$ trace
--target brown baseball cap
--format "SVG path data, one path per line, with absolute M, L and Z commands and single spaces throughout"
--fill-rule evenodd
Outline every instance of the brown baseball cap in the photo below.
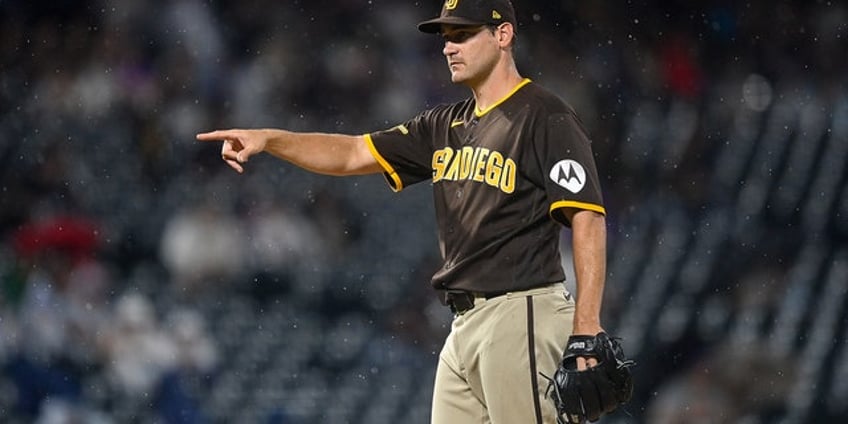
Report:
M 442 24 L 465 26 L 492 25 L 496 26 L 507 21 L 516 25 L 515 13 L 510 0 L 445 0 L 439 17 L 419 23 L 417 28 L 424 33 L 440 33 Z

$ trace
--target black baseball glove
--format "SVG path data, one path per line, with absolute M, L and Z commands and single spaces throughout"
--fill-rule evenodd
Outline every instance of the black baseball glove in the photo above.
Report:
M 576 335 L 570 337 L 560 365 L 552 377 L 544 376 L 550 382 L 545 395 L 554 402 L 557 413 L 557 424 L 582 424 L 587 421 L 594 422 L 604 415 L 613 412 L 620 404 L 628 402 L 632 396 L 633 386 L 630 368 L 635 363 L 626 358 L 618 340 L 602 332 L 594 336 Z M 581 371 L 577 370 L 577 357 L 594 357 L 598 362 L 596 366 Z

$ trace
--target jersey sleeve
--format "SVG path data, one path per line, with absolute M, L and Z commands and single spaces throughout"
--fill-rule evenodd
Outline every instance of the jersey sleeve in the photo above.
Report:
M 571 226 L 562 210 L 569 208 L 594 211 L 602 214 L 606 213 L 603 202 L 601 188 L 590 140 L 582 124 L 572 111 L 548 115 L 542 131 L 537 131 L 535 142 L 537 155 L 543 174 L 544 186 L 549 202 L 549 213 L 552 218 L 566 226 Z
M 431 161 L 433 149 L 434 128 L 431 124 L 434 111 L 427 111 L 406 122 L 389 129 L 370 133 L 365 135 L 365 139 L 372 154 L 383 169 L 383 174 L 393 191 L 400 191 L 405 187 L 427 179 L 432 178 L 432 165 Z

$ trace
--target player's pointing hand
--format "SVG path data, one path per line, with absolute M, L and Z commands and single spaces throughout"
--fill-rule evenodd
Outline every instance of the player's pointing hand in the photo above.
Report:
M 204 133 L 197 134 L 196 138 L 200 141 L 223 141 L 221 153 L 223 160 L 232 168 L 241 174 L 244 170 L 242 164 L 246 163 L 252 155 L 262 152 L 265 148 L 267 141 L 263 131 L 259 130 L 248 130 L 232 129 L 230 130 L 220 130 Z

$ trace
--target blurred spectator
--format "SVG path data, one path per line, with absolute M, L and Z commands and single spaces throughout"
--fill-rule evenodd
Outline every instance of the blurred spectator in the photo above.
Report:
M 133 398 L 149 398 L 165 423 L 197 423 L 205 421 L 199 407 L 199 401 L 187 387 L 187 382 L 195 378 L 209 378 L 218 361 L 216 348 L 205 331 L 205 325 L 201 316 L 189 309 L 174 309 L 164 322 L 160 323 L 153 305 L 144 295 L 128 294 L 120 298 L 115 307 L 115 316 L 109 326 L 103 329 L 101 343 L 105 352 L 106 376 L 121 395 Z
M 704 86 L 704 76 L 697 56 L 698 48 L 689 38 L 687 34 L 671 34 L 667 36 L 668 41 L 661 46 L 660 53 L 663 66 L 663 74 L 665 83 L 673 94 L 690 100 L 696 99 L 700 96 Z
M 328 258 L 324 241 L 313 221 L 293 207 L 273 197 L 258 200 L 256 205 L 249 212 L 245 220 L 247 224 L 247 237 L 252 268 L 260 272 L 283 273 L 290 272 L 290 270 L 324 263 Z
M 218 354 L 216 348 L 207 331 L 204 319 L 198 312 L 182 307 L 169 312 L 165 326 L 176 346 L 176 367 L 187 372 L 203 374 L 212 372 L 218 363 Z
M 103 329 L 101 342 L 105 353 L 107 368 L 107 375 L 116 388 L 131 396 L 144 396 L 153 392 L 163 375 L 177 366 L 177 347 L 174 342 L 160 326 L 153 306 L 148 298 L 138 294 L 125 294 L 115 304 L 114 316 L 108 327 Z
M 207 421 L 201 409 L 199 400 L 191 389 L 191 381 L 210 381 L 218 363 L 217 349 L 206 330 L 203 317 L 195 311 L 184 308 L 178 308 L 169 313 L 165 326 L 175 346 L 176 359 L 174 368 L 164 373 L 158 387 L 157 408 L 165 423 L 199 423 Z
M 224 282 L 244 271 L 245 261 L 245 251 L 238 246 L 244 246 L 243 224 L 234 215 L 226 213 L 221 206 L 207 201 L 189 209 L 177 211 L 166 224 L 161 239 L 161 261 L 166 266 L 179 290 L 191 293 L 204 290 L 204 286 L 218 287 Z
M 11 284 L 24 283 L 19 287 L 7 286 L 10 302 L 6 307 L 17 315 L 4 323 L 3 344 L 11 347 L 5 371 L 13 381 L 17 390 L 17 410 L 32 417 L 36 417 L 41 409 L 41 402 L 48 398 L 63 399 L 72 403 L 80 402 L 82 371 L 96 362 L 95 339 L 104 318 L 105 294 L 109 288 L 109 277 L 104 267 L 93 259 L 98 245 L 97 228 L 86 219 L 68 216 L 58 216 L 33 222 L 20 227 L 13 235 L 16 263 L 12 269 Z

